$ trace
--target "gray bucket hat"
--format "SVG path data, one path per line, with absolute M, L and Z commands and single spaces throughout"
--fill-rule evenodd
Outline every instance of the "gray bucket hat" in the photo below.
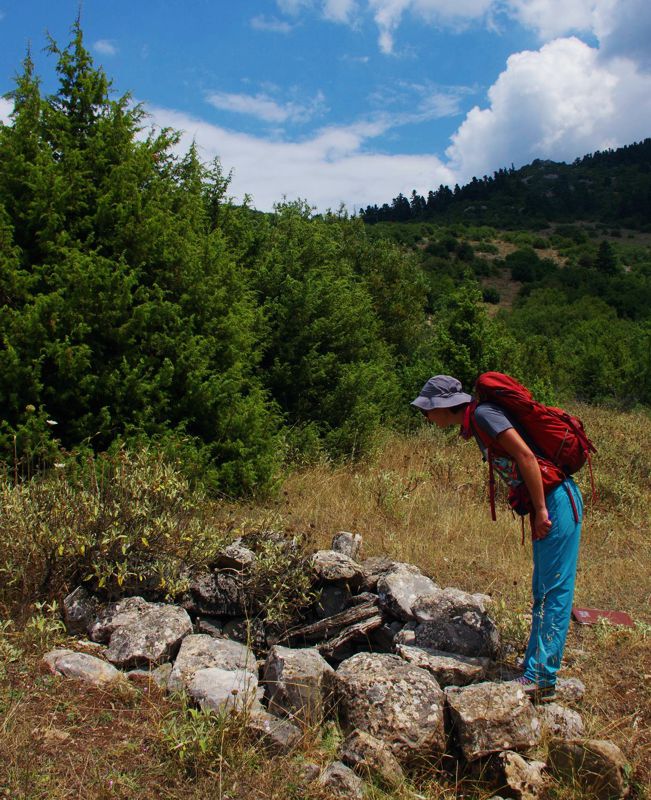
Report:
M 456 378 L 445 375 L 438 375 L 431 378 L 426 382 L 417 398 L 410 404 L 424 412 L 437 408 L 448 408 L 472 401 L 472 396 L 462 391 L 462 385 Z

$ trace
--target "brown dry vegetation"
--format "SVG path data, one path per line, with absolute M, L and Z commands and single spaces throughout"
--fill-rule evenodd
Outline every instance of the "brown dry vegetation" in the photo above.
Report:
M 37 663 L 45 648 L 62 637 L 48 616 L 36 611 L 33 626 L 21 632 L 5 623 L 0 645 L 0 795 L 25 800 L 83 798 L 319 798 L 318 790 L 301 786 L 301 765 L 306 759 L 326 764 L 336 750 L 337 730 L 330 727 L 323 739 L 312 730 L 294 756 L 270 761 L 239 734 L 236 720 L 217 726 L 201 714 L 192 716 L 178 699 L 162 697 L 151 685 L 116 693 L 91 690 L 47 676 Z M 354 530 L 364 536 L 365 555 L 385 554 L 417 564 L 443 585 L 491 594 L 506 643 L 522 649 L 527 635 L 531 547 L 520 543 L 520 525 L 506 509 L 498 509 L 498 522 L 491 522 L 485 495 L 485 469 L 473 444 L 433 429 L 424 429 L 413 437 L 388 436 L 369 462 L 348 466 L 316 465 L 289 474 L 277 499 L 258 505 L 219 505 L 212 512 L 232 528 L 233 516 L 244 530 L 265 525 L 289 531 L 310 531 L 315 546 L 327 546 L 336 530 Z M 588 689 L 580 708 L 590 737 L 610 739 L 620 746 L 632 765 L 632 798 L 644 798 L 651 781 L 651 542 L 647 517 L 651 501 L 651 423 L 647 413 L 617 413 L 610 410 L 576 407 L 599 450 L 594 465 L 600 499 L 591 509 L 588 470 L 579 476 L 587 506 L 575 600 L 578 605 L 627 610 L 637 623 L 634 629 L 571 626 L 563 675 L 581 677 Z M 490 790 L 431 773 L 390 797 L 395 798 L 487 798 Z M 590 800 L 577 789 L 558 785 L 550 789 L 550 798 Z M 387 798 L 379 789 L 371 789 L 371 798 Z

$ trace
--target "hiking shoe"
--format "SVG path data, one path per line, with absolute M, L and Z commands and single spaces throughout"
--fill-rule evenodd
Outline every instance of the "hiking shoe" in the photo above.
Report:
M 555 686 L 540 686 L 524 676 L 520 676 L 510 682 L 520 687 L 533 703 L 544 703 L 553 701 L 555 698 Z

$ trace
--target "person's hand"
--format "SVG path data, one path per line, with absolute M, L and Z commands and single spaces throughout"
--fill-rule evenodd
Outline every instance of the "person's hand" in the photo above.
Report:
M 532 539 L 535 541 L 544 539 L 548 534 L 552 526 L 552 522 L 549 517 L 546 507 L 536 512 L 534 518 L 533 522 Z

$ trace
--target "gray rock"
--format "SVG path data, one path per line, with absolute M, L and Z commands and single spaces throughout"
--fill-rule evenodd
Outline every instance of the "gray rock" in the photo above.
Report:
M 301 779 L 304 784 L 309 784 L 316 780 L 319 776 L 321 772 L 319 765 L 312 762 L 306 762 L 300 765 L 300 769 Z
M 411 621 L 402 626 L 402 627 L 394 636 L 394 646 L 402 645 L 411 646 L 416 646 L 416 639 L 415 630 L 418 625 L 415 621 Z
M 597 800 L 612 800 L 625 797 L 628 793 L 627 776 L 630 769 L 622 752 L 614 743 L 603 740 L 569 740 L 556 739 L 549 743 L 548 761 L 551 771 L 557 775 L 578 784 L 590 798 Z
M 359 653 L 341 663 L 336 673 L 335 689 L 340 719 L 346 730 L 359 729 L 387 743 L 400 763 L 406 764 L 445 752 L 444 710 L 445 697 L 435 679 L 426 671 L 406 663 L 395 655 Z
M 546 765 L 539 761 L 527 761 L 517 753 L 509 751 L 498 754 L 497 762 L 501 768 L 500 787 L 508 786 L 509 796 L 517 800 L 537 800 L 545 790 L 546 782 L 543 771 Z
M 577 711 L 567 708 L 557 703 L 546 703 L 540 705 L 537 711 L 543 730 L 546 730 L 555 737 L 563 739 L 576 739 L 582 737 L 584 732 L 583 720 Z
M 247 607 L 247 596 L 244 576 L 239 572 L 230 570 L 222 571 L 210 571 L 204 570 L 194 574 L 191 580 L 189 589 L 191 610 L 196 613 L 216 616 L 239 617 L 246 617 Z
M 354 560 L 358 560 L 362 545 L 362 538 L 360 534 L 356 534 L 344 531 L 340 531 L 333 537 L 331 549 L 348 556 Z
M 237 539 L 217 554 L 216 561 L 216 566 L 220 568 L 230 569 L 238 571 L 242 571 L 252 566 L 256 559 L 255 553 L 251 550 L 243 545 L 241 539 Z
M 417 646 L 426 647 L 464 656 L 494 658 L 499 648 L 499 636 L 496 626 L 487 614 L 483 601 L 476 596 L 453 588 L 437 589 L 417 599 L 413 605 L 413 613 L 419 624 L 415 632 L 415 641 Z
M 304 724 L 308 725 L 321 722 L 328 711 L 330 686 L 327 676 L 333 673 L 332 668 L 315 648 L 294 649 L 276 645 L 270 649 L 263 671 L 263 679 L 269 710 L 274 713 L 288 715 Z
M 303 738 L 302 731 L 295 725 L 285 719 L 281 719 L 263 710 L 251 712 L 245 722 L 247 730 L 269 755 L 286 755 L 294 751 Z
M 232 709 L 240 710 L 257 707 L 257 694 L 258 682 L 257 675 L 248 670 L 242 669 L 230 670 L 217 667 L 210 667 L 196 670 L 187 684 L 187 692 L 202 708 L 220 712 Z
M 576 703 L 581 701 L 585 694 L 585 684 L 578 678 L 558 678 L 556 682 L 556 697 L 563 702 Z
M 346 800 L 362 799 L 364 795 L 364 783 L 352 770 L 341 762 L 337 761 L 328 766 L 324 772 L 319 776 L 317 783 L 324 787 L 332 797 L 346 798 Z
M 342 762 L 351 768 L 365 780 L 375 779 L 390 790 L 395 789 L 404 782 L 405 778 L 403 770 L 387 744 L 371 735 L 365 731 L 355 730 L 347 736 L 340 749 L 340 755 Z
M 540 738 L 540 725 L 534 707 L 522 689 L 515 684 L 486 682 L 461 688 L 450 687 L 445 690 L 447 698 L 453 735 L 466 760 L 470 762 L 487 755 L 505 750 L 525 750 L 536 745 Z
M 401 567 L 395 569 L 380 577 L 377 583 L 377 590 L 380 600 L 381 607 L 398 619 L 406 621 L 414 619 L 412 608 L 419 597 L 436 591 L 439 587 L 429 578 L 421 574 L 416 574 L 409 570 Z
M 384 556 L 374 556 L 363 561 L 360 565 L 362 573 L 362 581 L 359 589 L 365 591 L 376 592 L 379 578 L 397 570 L 402 570 L 418 575 L 422 574 L 419 568 L 415 566 L 401 562 L 397 562 Z
M 322 582 L 346 582 L 354 586 L 359 585 L 362 575 L 360 565 L 348 556 L 333 550 L 322 550 L 316 552 L 312 558 L 312 568 L 318 580 Z
M 320 590 L 320 595 L 315 607 L 316 618 L 323 619 L 336 615 L 345 609 L 352 598 L 352 594 L 347 585 L 327 584 Z
M 455 655 L 434 649 L 415 647 L 400 644 L 396 644 L 396 651 L 399 656 L 410 663 L 427 670 L 435 677 L 441 687 L 452 686 L 463 686 L 485 680 L 491 661 L 487 658 L 475 658 L 459 655 Z
M 192 632 L 192 623 L 186 611 L 176 606 L 159 603 L 149 603 L 138 597 L 131 597 L 102 609 L 96 622 L 92 624 L 89 632 L 94 641 L 109 641 L 106 653 L 107 660 L 120 667 L 127 668 L 162 663 L 174 657 L 183 639 Z
M 73 592 L 66 596 L 63 602 L 63 610 L 66 627 L 69 633 L 77 633 L 86 634 L 89 626 L 96 617 L 100 604 L 97 598 L 91 594 L 83 586 L 79 586 Z
M 216 639 L 205 634 L 196 634 L 186 637 L 182 643 L 168 681 L 168 690 L 173 691 L 181 691 L 188 686 L 193 676 L 198 670 L 214 667 L 229 671 L 244 670 L 257 674 L 257 667 L 255 658 L 251 651 L 241 643 L 226 639 Z
M 80 680 L 96 686 L 105 686 L 124 679 L 123 675 L 112 665 L 94 656 L 84 653 L 78 653 L 68 649 L 57 649 L 45 655 L 43 659 L 53 674 L 58 674 L 68 678 Z
M 205 634 L 215 638 L 224 638 L 223 629 L 223 624 L 219 618 L 209 616 L 198 618 L 195 623 L 196 632 L 200 634 Z
M 224 624 L 222 632 L 224 637 L 232 639 L 256 649 L 264 649 L 267 643 L 265 627 L 263 621 L 257 618 L 249 619 L 243 618 L 230 621 Z

